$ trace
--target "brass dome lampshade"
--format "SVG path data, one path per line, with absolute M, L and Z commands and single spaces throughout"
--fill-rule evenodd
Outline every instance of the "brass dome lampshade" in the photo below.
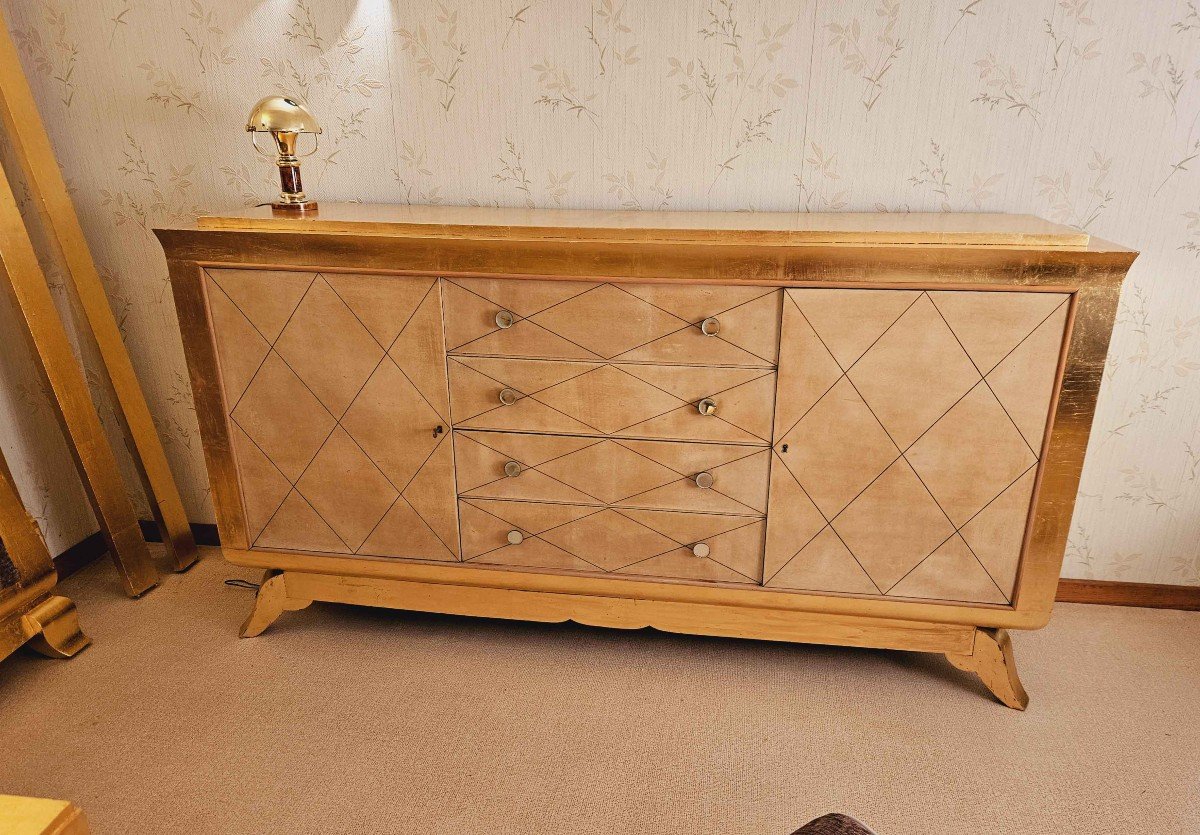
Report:
M 310 156 L 317 148 L 315 137 L 323 131 L 306 105 L 296 98 L 286 95 L 271 95 L 262 99 L 254 106 L 247 120 L 246 131 L 251 133 L 255 149 L 264 156 L 274 156 L 279 170 L 281 189 L 279 200 L 270 204 L 276 209 L 299 212 L 314 211 L 317 207 L 316 201 L 308 200 L 303 190 L 300 172 L 300 156 L 296 154 L 299 138 L 303 134 L 314 135 L 313 149 L 302 156 Z M 257 142 L 258 134 L 270 134 L 277 149 L 274 155 L 262 149 Z

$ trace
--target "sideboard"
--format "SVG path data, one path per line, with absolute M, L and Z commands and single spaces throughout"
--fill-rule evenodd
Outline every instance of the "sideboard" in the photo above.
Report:
M 269 208 L 200 218 L 194 228 L 156 230 L 168 259 L 224 552 L 232 563 L 267 569 L 243 636 L 258 635 L 282 613 L 321 600 L 456 614 L 943 653 L 1012 708 L 1026 706 L 1007 629 L 1039 629 L 1049 619 L 1121 283 L 1136 253 L 1030 216 L 927 214 L 653 213 L 323 204 L 313 216 L 274 215 Z

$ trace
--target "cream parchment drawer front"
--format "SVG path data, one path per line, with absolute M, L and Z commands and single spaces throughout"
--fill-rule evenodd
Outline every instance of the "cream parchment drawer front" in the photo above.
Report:
M 451 406 L 456 427 L 461 428 L 762 444 L 769 444 L 775 385 L 775 371 L 765 368 L 711 367 L 575 362 L 479 357 L 450 357 L 449 364 Z
M 471 431 L 455 431 L 455 460 L 458 492 L 465 497 L 512 499 L 733 514 L 766 514 L 770 450 L 764 448 L 735 445 Z
M 458 559 L 458 536 L 439 283 L 436 279 L 260 270 L 209 270 L 205 290 L 221 374 L 224 402 L 242 499 L 247 538 L 253 548 L 449 560 Z
M 1070 310 L 1067 294 L 1027 292 L 792 289 L 785 292 L 765 565 L 766 586 L 957 602 L 1006 604 L 1013 600 L 1027 526 Z
M 764 524 L 762 518 L 679 512 L 464 498 L 459 501 L 464 561 L 473 563 L 650 577 L 757 584 L 762 576 Z
M 454 278 L 445 280 L 446 344 L 453 354 L 723 365 L 769 366 L 777 360 L 781 291 L 774 288 L 675 284 L 623 284 L 551 281 Z

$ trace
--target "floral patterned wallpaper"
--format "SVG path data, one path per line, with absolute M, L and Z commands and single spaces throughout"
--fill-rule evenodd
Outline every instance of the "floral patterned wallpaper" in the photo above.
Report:
M 198 212 L 264 201 L 273 193 L 271 166 L 256 158 L 240 126 L 253 100 L 274 90 L 307 98 L 327 131 L 305 170 L 307 190 L 321 200 L 653 209 L 999 211 L 1036 213 L 1142 250 L 1124 294 L 1064 570 L 1066 576 L 1200 585 L 1200 54 L 1200 8 L 1196 0 L 797 0 L 441 0 L 1 0 L 195 520 L 213 519 L 164 263 L 150 228 L 187 221 Z M 52 547 L 58 550 L 92 531 L 93 524 L 26 357 L 17 349 L 0 358 L 0 437 Z M 0 311 L 0 333 L 12 334 L 6 311 Z

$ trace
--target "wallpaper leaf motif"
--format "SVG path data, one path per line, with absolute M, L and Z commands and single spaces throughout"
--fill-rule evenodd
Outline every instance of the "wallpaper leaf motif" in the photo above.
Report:
M 1099 151 L 1093 149 L 1091 158 L 1087 165 L 1091 177 L 1085 186 L 1082 197 L 1076 196 L 1069 171 L 1060 176 L 1040 175 L 1035 180 L 1039 187 L 1038 193 L 1048 205 L 1047 216 L 1058 222 L 1068 224 L 1084 230 L 1088 229 L 1113 202 L 1116 194 L 1105 186 L 1113 160 L 1102 156 Z
M 510 185 L 512 189 L 519 193 L 524 204 L 529 208 L 534 208 L 536 204 L 532 195 L 532 184 L 522 160 L 522 155 L 511 139 L 506 139 L 504 148 L 499 159 L 500 169 L 493 175 L 493 179 L 500 183 Z
M 563 200 L 568 194 L 570 190 L 570 183 L 576 171 L 568 171 L 557 173 L 548 169 L 545 191 L 550 202 L 555 206 L 561 206 Z
M 343 151 L 349 146 L 367 138 L 367 124 L 372 107 L 369 101 L 384 85 L 370 70 L 359 65 L 370 26 L 361 26 L 330 32 L 315 14 L 310 0 L 295 0 L 295 7 L 288 15 L 289 24 L 283 31 L 284 37 L 301 51 L 298 60 L 261 58 L 262 76 L 273 81 L 277 92 L 301 96 L 311 107 L 322 113 L 321 121 L 326 130 L 317 140 L 315 155 L 307 170 L 317 169 L 315 182 L 319 184 L 330 170 L 340 165 Z M 313 63 L 311 74 L 300 68 Z
M 620 201 L 621 208 L 629 210 L 651 210 L 660 211 L 668 209 L 674 196 L 666 181 L 668 161 L 655 155 L 653 151 L 647 149 L 644 170 L 648 172 L 646 178 L 639 177 L 632 167 L 621 173 L 610 172 L 605 174 L 603 178 L 608 185 L 608 192 L 615 195 Z
M 828 154 L 814 141 L 810 146 L 810 152 L 805 161 L 809 167 L 803 172 L 793 176 L 798 192 L 795 210 L 806 212 L 838 211 L 847 207 L 850 191 L 847 187 L 835 192 L 832 190 L 841 184 L 841 176 L 837 170 L 837 153 Z M 813 179 L 817 180 L 816 185 L 812 183 Z
M 945 212 L 955 211 L 951 201 L 956 188 L 951 180 L 947 158 L 947 151 L 931 138 L 929 155 L 921 159 L 919 172 L 909 178 L 909 182 L 915 189 L 924 189 L 933 193 L 940 201 L 939 208 Z M 976 172 L 972 177 L 971 185 L 963 189 L 968 199 L 962 202 L 961 209 L 978 211 L 991 198 L 995 196 L 995 188 L 1005 176 L 1002 172 L 985 177 Z
M 963 22 L 969 17 L 977 16 L 979 12 L 977 9 L 985 0 L 971 0 L 957 10 L 958 15 L 942 43 L 949 43 L 950 38 Z
M 222 44 L 225 32 L 218 24 L 216 14 L 213 10 L 208 8 L 199 0 L 189 0 L 188 22 L 182 27 L 184 38 L 201 74 L 205 74 L 219 66 L 228 66 L 236 61 L 229 46 Z
M 882 0 L 875 11 L 875 16 L 880 19 L 881 30 L 872 38 L 864 39 L 863 26 L 858 17 L 851 18 L 846 24 L 830 23 L 825 27 L 832 33 L 829 45 L 836 46 L 842 57 L 844 69 L 861 77 L 865 85 L 861 100 L 863 107 L 869 112 L 884 93 L 884 79 L 893 68 L 904 47 L 903 42 L 894 34 L 899 18 L 900 0 Z
M 79 48 L 68 36 L 66 13 L 47 3 L 42 9 L 46 32 L 35 28 L 15 29 L 11 34 L 19 50 L 23 51 L 34 63 L 38 70 L 55 82 L 62 105 L 69 108 L 73 101 L 76 89 L 74 78 Z
M 438 186 L 433 182 L 434 174 L 428 167 L 428 152 L 424 148 L 419 149 L 408 141 L 400 141 L 399 159 L 403 166 L 403 171 L 398 167 L 392 169 L 392 174 L 400 189 L 402 201 L 409 205 L 418 204 L 439 205 L 442 201 L 438 193 Z
M 200 103 L 202 91 L 195 87 L 187 86 L 172 72 L 163 67 L 156 61 L 151 60 L 138 65 L 145 75 L 146 80 L 151 84 L 151 92 L 146 99 L 167 109 L 175 109 L 202 117 L 206 114 Z
M 616 3 L 612 0 L 601 0 L 592 9 L 592 20 L 585 28 L 589 41 L 593 45 L 597 67 L 597 76 L 602 77 L 607 75 L 613 64 L 622 65 L 631 65 L 637 63 L 641 57 L 637 55 L 638 43 L 627 43 L 633 31 L 631 27 L 621 21 L 626 5 Z
M 1080 34 L 1078 30 L 1071 32 L 1056 28 L 1052 19 L 1048 17 L 1044 21 L 1045 32 L 1053 47 L 1050 71 L 1057 75 L 1058 82 L 1082 62 L 1093 60 L 1101 55 L 1100 46 L 1103 38 Z M 1091 0 L 1060 0 L 1058 6 L 1064 9 L 1067 22 L 1072 21 L 1085 28 L 1094 26 L 1095 22 L 1089 11 Z
M 668 57 L 668 78 L 679 76 L 680 101 L 696 100 L 703 103 L 714 122 L 715 136 L 724 136 L 723 151 L 715 163 L 716 170 L 708 187 L 710 193 L 724 174 L 733 172 L 751 147 L 771 142 L 775 119 L 781 110 L 773 101 L 784 98 L 799 85 L 795 78 L 777 69 L 775 64 L 784 47 L 784 40 L 793 24 L 779 20 L 762 21 L 757 35 L 748 49 L 744 32 L 748 27 L 734 0 L 717 0 L 706 7 L 706 23 L 698 30 L 703 41 L 716 50 L 707 63 L 699 57 L 685 61 L 673 56 Z
M 592 125 L 598 127 L 600 123 L 600 115 L 591 105 L 596 98 L 595 94 L 585 95 L 581 93 L 566 70 L 548 60 L 544 60 L 540 63 L 533 65 L 532 69 L 537 72 L 537 81 L 543 92 L 534 102 L 554 112 L 561 110 L 578 118 L 586 117 Z
M 1065 568 L 1068 575 L 1200 585 L 1200 458 L 1200 286 L 1193 279 L 1200 256 L 1200 19 L 1196 0 L 1124 4 L 1091 0 L 958 0 L 935 3 L 871 0 L 786 5 L 763 0 L 554 0 L 495 0 L 489 3 L 335 0 L 179 0 L 175 2 L 2 0 L 8 20 L 193 519 L 210 522 L 212 511 L 166 276 L 151 228 L 189 222 L 195 213 L 269 201 L 278 191 L 277 173 L 250 148 L 240 123 L 255 100 L 275 91 L 303 97 L 325 128 L 316 155 L 303 164 L 307 190 L 320 200 L 621 209 L 816 211 L 1009 211 L 1041 214 L 1142 250 L 1122 297 Z M 14 352 L 0 352 L 0 438 L 54 548 L 65 548 L 95 529 L 31 367 Z M 62 272 L 46 257 L 47 273 L 61 299 Z M 24 211 L 34 209 L 19 177 L 13 184 Z
M 457 95 L 457 79 L 467 56 L 467 49 L 458 32 L 458 12 L 449 10 L 444 4 L 437 3 L 436 20 L 439 26 L 439 42 L 432 42 L 426 27 L 420 24 L 413 30 L 398 28 L 394 33 L 399 37 L 404 49 L 414 60 L 418 73 L 434 80 L 440 89 L 438 101 L 443 110 L 448 113 Z M 528 7 L 515 13 L 514 17 L 519 17 Z
M 1003 67 L 991 51 L 974 63 L 979 69 L 979 76 L 984 88 L 972 101 L 988 106 L 992 110 L 1001 109 L 1019 116 L 1028 116 L 1035 124 L 1039 123 L 1040 111 L 1036 104 L 1044 91 L 1028 89 L 1016 67 L 1011 66 Z

